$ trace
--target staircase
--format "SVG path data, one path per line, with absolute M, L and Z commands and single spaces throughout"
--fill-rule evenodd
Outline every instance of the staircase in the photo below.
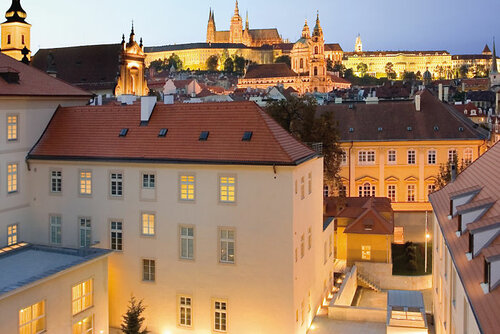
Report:
M 378 284 L 368 277 L 362 274 L 358 271 L 357 274 L 357 279 L 367 286 L 373 290 L 380 293 L 381 289 Z

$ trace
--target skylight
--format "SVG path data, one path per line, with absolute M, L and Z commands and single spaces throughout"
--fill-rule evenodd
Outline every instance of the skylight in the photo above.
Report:
M 209 135 L 209 131 L 202 131 L 200 134 L 199 140 L 202 141 L 207 141 Z
M 250 141 L 253 135 L 253 132 L 251 131 L 247 131 L 243 133 L 242 141 Z
M 120 130 L 119 137 L 125 137 L 127 134 L 129 129 L 128 128 L 124 128 Z
M 164 128 L 160 129 L 158 136 L 159 137 L 165 137 L 168 132 L 168 129 Z

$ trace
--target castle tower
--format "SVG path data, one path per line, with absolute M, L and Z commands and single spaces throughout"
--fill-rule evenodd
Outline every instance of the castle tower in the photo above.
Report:
M 326 81 L 326 61 L 324 53 L 324 37 L 322 29 L 320 25 L 319 14 L 318 12 L 315 26 L 313 31 L 311 40 L 312 52 L 310 60 L 309 74 L 310 76 L 311 90 L 318 92 L 327 92 Z
M 243 24 L 241 16 L 239 14 L 238 1 L 236 0 L 234 14 L 231 20 L 230 30 L 229 37 L 229 43 L 242 43 L 243 41 Z
M 243 32 L 243 44 L 245 44 L 247 46 L 252 46 L 252 39 L 250 33 L 249 25 L 248 10 L 246 13 L 245 29 Z
M 214 16 L 214 12 L 210 9 L 209 14 L 209 18 L 207 28 L 207 43 L 215 43 L 216 41 L 215 37 L 216 33 L 216 28 Z
M 26 47 L 29 51 L 30 47 L 30 33 L 31 25 L 26 22 L 25 19 L 27 15 L 23 8 L 21 7 L 20 0 L 12 0 L 12 4 L 5 14 L 7 20 L 1 24 L 1 52 L 9 56 L 18 60 L 23 60 L 22 50 Z M 30 51 L 27 55 L 28 59 L 30 58 Z
M 489 75 L 490 81 L 490 86 L 492 87 L 496 86 L 500 86 L 500 74 L 498 73 L 498 69 L 496 53 L 495 41 L 493 38 L 493 43 L 492 62 L 491 67 Z
M 355 46 L 355 52 L 360 53 L 362 52 L 362 44 L 360 35 L 359 33 L 356 39 Z
M 122 48 L 120 56 L 120 72 L 115 90 L 115 96 L 130 94 L 138 96 L 148 96 L 149 91 L 145 77 L 145 60 L 146 56 L 143 49 L 142 37 L 139 45 L 135 40 L 135 36 L 133 23 L 128 43 L 125 43 L 125 36 L 122 36 L 122 43 L 121 41 Z

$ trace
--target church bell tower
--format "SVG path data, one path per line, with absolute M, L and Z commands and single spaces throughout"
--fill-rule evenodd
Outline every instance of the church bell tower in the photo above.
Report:
M 236 0 L 234 14 L 231 20 L 230 31 L 229 43 L 242 43 L 243 41 L 243 24 L 241 16 L 239 14 L 238 1 Z
M 18 60 L 23 60 L 23 49 L 28 50 L 27 54 L 27 58 L 30 59 L 30 33 L 31 25 L 25 21 L 27 15 L 23 8 L 21 7 L 20 0 L 12 0 L 12 4 L 5 14 L 6 21 L 1 24 L 1 52 L 9 56 Z

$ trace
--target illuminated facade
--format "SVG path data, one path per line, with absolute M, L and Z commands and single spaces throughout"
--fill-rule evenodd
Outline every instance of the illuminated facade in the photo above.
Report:
M 149 91 L 145 77 L 145 60 L 146 56 L 143 49 L 142 38 L 139 45 L 135 40 L 135 35 L 133 25 L 132 28 L 128 43 L 125 43 L 125 39 L 124 35 L 121 43 L 122 49 L 120 56 L 120 72 L 115 90 L 115 96 L 131 94 L 129 95 L 144 96 L 148 96 Z
M 1 24 L 1 52 L 18 60 L 23 58 L 22 50 L 26 48 L 30 51 L 30 33 L 31 25 L 25 21 L 27 15 L 23 8 L 21 7 L 20 0 L 12 0 L 12 4 L 5 14 L 7 20 Z M 28 51 L 27 57 L 30 58 L 30 54 Z

